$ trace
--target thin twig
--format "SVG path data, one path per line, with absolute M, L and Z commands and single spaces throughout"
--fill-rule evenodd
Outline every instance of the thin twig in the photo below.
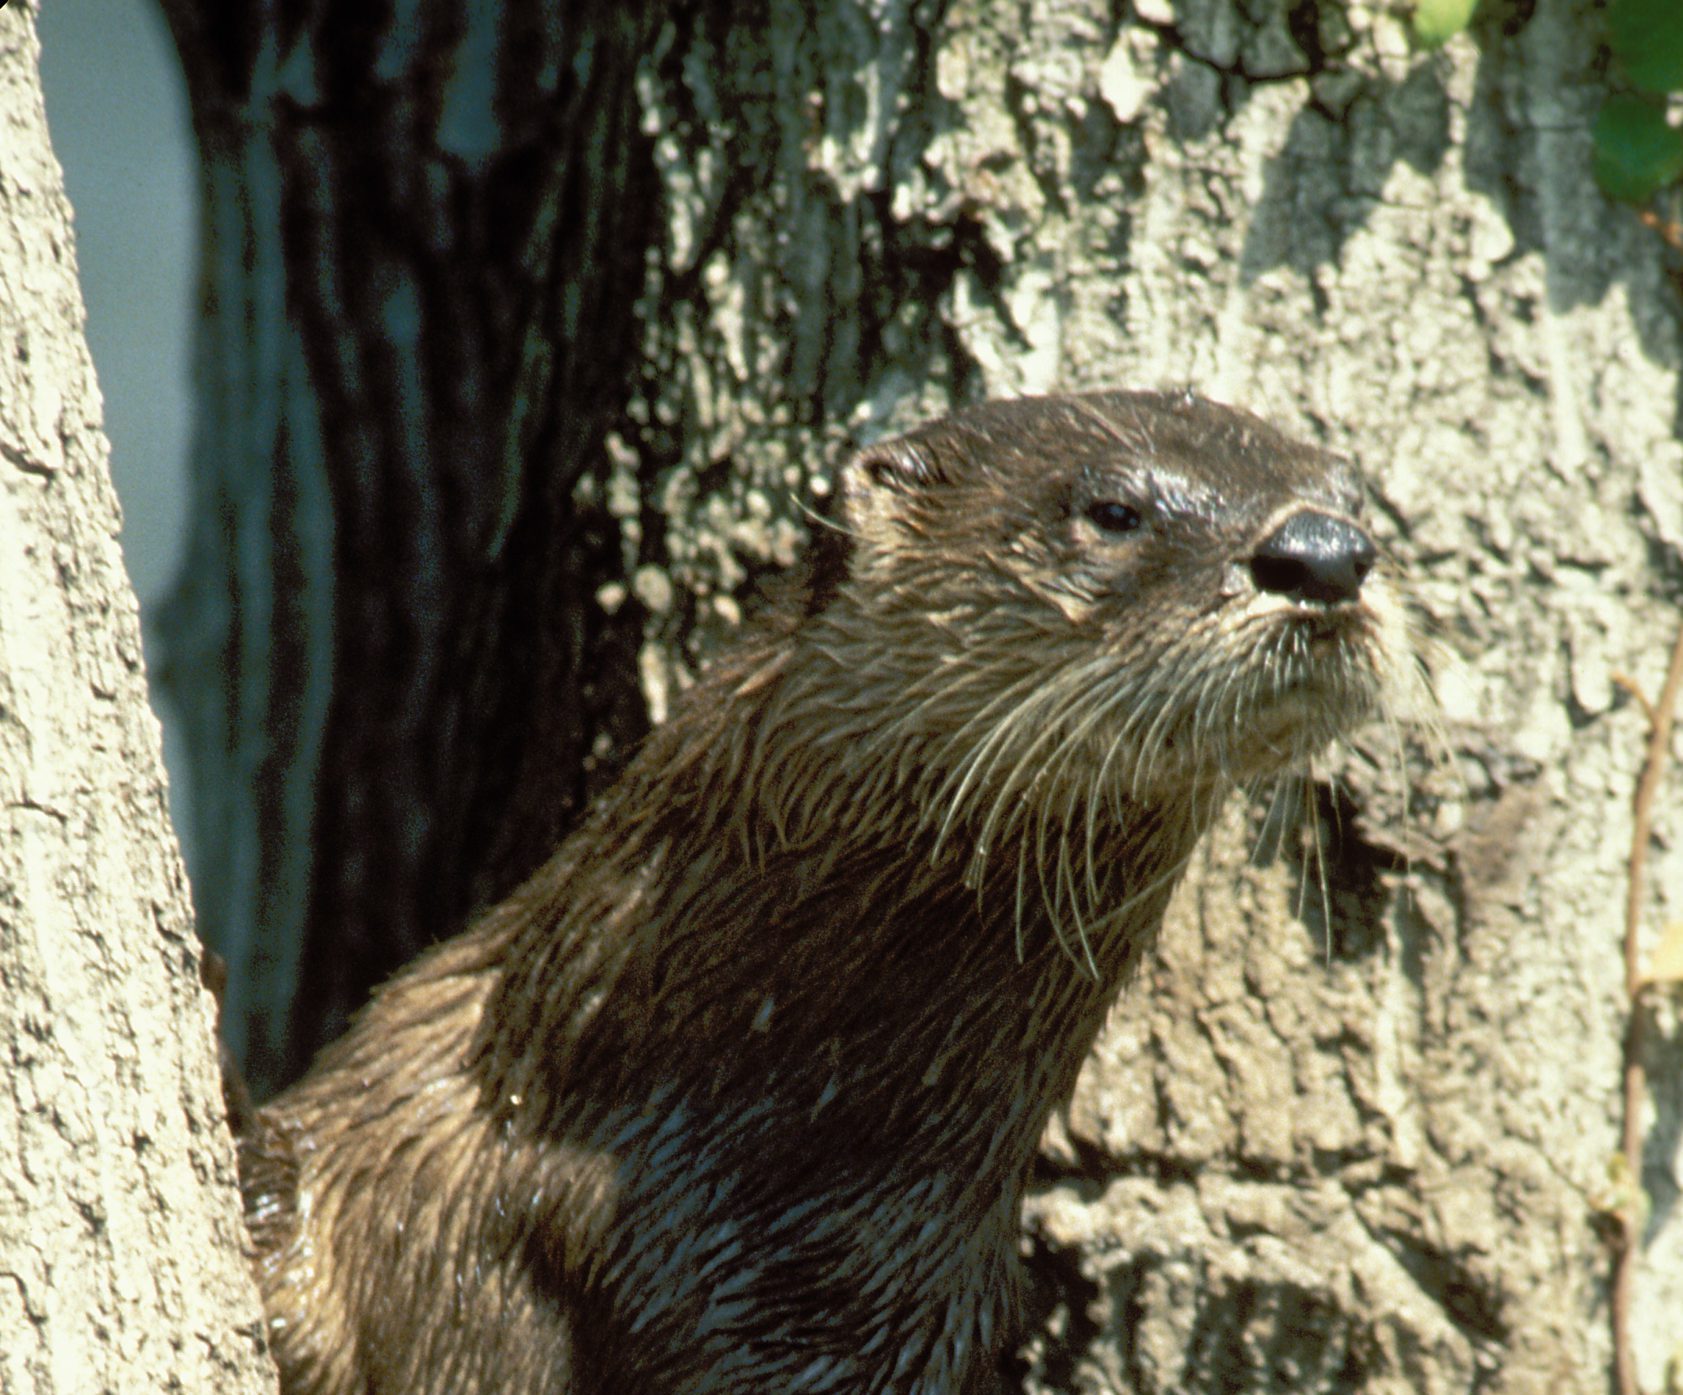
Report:
M 1655 232 L 1674 249 L 1683 251 L 1683 227 L 1676 219 L 1668 219 L 1652 210 L 1642 210 L 1638 215 L 1641 222 Z
M 1665 771 L 1679 690 L 1683 688 L 1683 626 L 1679 627 L 1659 701 L 1647 707 L 1651 726 L 1644 765 L 1634 798 L 1632 844 L 1629 858 L 1624 943 L 1625 978 L 1629 1003 L 1623 1051 L 1623 1119 L 1621 1143 L 1631 1195 L 1622 1208 L 1620 1240 L 1613 1278 L 1611 1316 L 1618 1395 L 1640 1395 L 1630 1339 L 1629 1320 L 1636 1264 L 1640 1252 L 1643 1207 L 1639 1204 L 1644 1137 L 1642 1113 L 1647 1094 L 1642 1054 L 1642 1013 L 1640 999 L 1644 983 L 1639 960 L 1639 933 L 1644 903 L 1644 869 L 1651 836 L 1652 807 Z
M 1640 706 L 1651 729 L 1657 720 L 1657 712 L 1653 703 L 1647 696 L 1636 679 L 1616 670 L 1610 676 L 1610 682 L 1623 690 Z

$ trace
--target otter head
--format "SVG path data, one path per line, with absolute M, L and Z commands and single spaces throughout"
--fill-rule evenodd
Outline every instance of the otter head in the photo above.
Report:
M 1254 416 L 1186 394 L 1103 393 L 985 404 L 864 450 L 842 477 L 848 557 L 827 607 L 843 630 L 861 635 L 849 661 L 890 731 L 917 737 L 926 811 L 945 828 L 979 815 L 984 845 L 1004 831 L 1020 806 L 1067 823 L 1107 800 L 1155 806 L 1297 768 L 1373 708 L 1400 668 L 1407 648 L 1399 607 L 1378 567 L 1378 551 L 1361 521 L 1363 488 L 1352 466 L 1326 451 L 1292 441 Z

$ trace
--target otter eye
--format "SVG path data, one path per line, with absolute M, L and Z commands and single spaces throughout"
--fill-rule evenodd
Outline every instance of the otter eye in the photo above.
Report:
M 1119 534 L 1127 533 L 1137 530 L 1143 522 L 1140 512 L 1132 506 L 1115 500 L 1098 500 L 1089 504 L 1085 510 L 1087 518 L 1103 531 Z

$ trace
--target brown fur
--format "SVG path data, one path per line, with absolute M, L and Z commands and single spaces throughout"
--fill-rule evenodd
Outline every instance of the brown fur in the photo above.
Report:
M 1352 516 L 1360 493 L 1348 468 L 1242 414 L 1185 396 L 1110 394 L 987 405 L 865 452 L 845 473 L 843 531 L 820 539 L 807 592 L 787 598 L 683 699 L 586 823 L 517 895 L 394 979 L 306 1079 L 266 1109 L 242 1153 L 249 1218 L 285 1388 L 294 1392 L 899 1392 L 952 1395 L 991 1388 L 1011 1327 L 1018 1205 L 1036 1143 L 1130 971 L 1154 940 L 1170 890 L 1225 789 L 1296 766 L 1366 712 L 1400 669 L 1405 645 L 1382 582 L 1332 606 L 1265 592 L 1248 563 L 1261 538 L 1296 509 Z M 1132 503 L 1141 528 L 1112 536 L 1087 516 L 1095 499 Z

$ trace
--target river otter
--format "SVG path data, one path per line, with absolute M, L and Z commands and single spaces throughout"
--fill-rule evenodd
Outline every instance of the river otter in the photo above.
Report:
M 985 404 L 864 451 L 842 474 L 840 525 L 817 538 L 808 574 L 684 697 L 585 823 L 518 893 L 388 983 L 306 1079 L 268 1106 L 242 1146 L 242 1170 L 272 1342 L 288 1392 L 533 1392 L 614 1395 L 759 1391 L 956 1395 L 993 1388 L 1012 1319 L 1019 1205 L 1035 1146 L 1131 969 L 1152 944 L 1172 888 L 1225 791 L 1300 765 L 1374 706 L 1403 663 L 1401 621 L 1359 517 L 1362 489 L 1349 466 L 1242 413 L 1187 395 L 1107 393 Z

